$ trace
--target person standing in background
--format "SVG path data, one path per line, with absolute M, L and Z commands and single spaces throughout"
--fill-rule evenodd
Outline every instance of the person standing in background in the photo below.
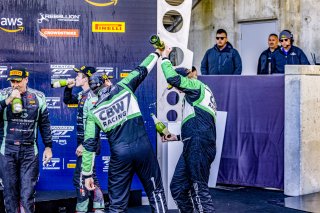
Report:
M 268 40 L 268 44 L 269 48 L 263 51 L 260 56 L 258 62 L 257 74 L 259 75 L 262 74 L 272 74 L 271 71 L 271 57 L 274 52 L 280 48 L 278 44 L 279 42 L 278 35 L 277 35 L 273 33 L 269 35 Z
M 233 48 L 233 46 L 228 42 L 227 33 L 224 29 L 219 29 L 216 33 L 216 45 L 212 48 L 207 51 L 204 56 L 201 63 L 201 71 L 202 75 L 241 75 L 242 71 L 242 63 L 241 58 L 237 50 Z
M 284 30 L 280 33 L 279 38 L 279 40 L 281 44 L 281 48 L 275 51 L 271 59 L 271 72 L 273 73 L 277 73 L 284 74 L 285 72 L 285 66 L 286 64 L 291 65 L 302 65 L 302 64 L 306 65 L 310 65 L 310 64 L 304 52 L 299 48 L 293 45 L 294 41 L 293 34 L 288 30 Z

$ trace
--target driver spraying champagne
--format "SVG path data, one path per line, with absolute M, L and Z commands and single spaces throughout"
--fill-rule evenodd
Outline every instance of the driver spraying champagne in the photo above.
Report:
M 181 137 L 173 134 L 164 134 L 163 141 L 170 141 L 181 140 L 183 144 L 183 151 L 176 166 L 170 186 L 171 193 L 180 211 L 184 213 L 203 212 L 215 212 L 212 198 L 209 191 L 208 184 L 211 164 L 215 158 L 216 150 L 216 128 L 215 124 L 216 116 L 216 103 L 212 92 L 209 87 L 197 79 L 197 73 L 196 69 L 182 67 L 174 69 L 168 57 L 172 49 L 166 46 L 162 54 L 162 60 L 161 67 L 168 84 L 169 84 L 185 94 L 183 101 L 182 112 Z
M 127 211 L 130 189 L 133 176 L 135 172 L 142 183 L 148 197 L 151 206 L 152 212 L 167 212 L 167 205 L 163 186 L 161 176 L 160 168 L 147 134 L 144 124 L 143 118 L 134 92 L 143 81 L 156 63 L 162 51 L 158 49 L 146 57 L 140 65 L 130 72 L 130 74 L 115 85 L 112 85 L 106 74 L 94 73 L 89 82 L 90 87 L 94 93 L 98 95 L 98 101 L 88 114 L 86 124 L 82 168 L 82 175 L 85 179 L 85 186 L 90 190 L 95 190 L 95 185 L 92 176 L 95 154 L 98 145 L 96 139 L 100 130 L 106 133 L 110 147 L 111 152 L 108 179 L 108 193 L 110 201 L 109 213 L 123 212 Z

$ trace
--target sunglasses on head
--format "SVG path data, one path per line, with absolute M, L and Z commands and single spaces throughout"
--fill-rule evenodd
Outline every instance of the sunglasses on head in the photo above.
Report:
M 216 37 L 216 40 L 223 40 L 227 37 Z
M 286 41 L 286 42 L 290 39 L 280 39 L 279 41 L 281 42 Z

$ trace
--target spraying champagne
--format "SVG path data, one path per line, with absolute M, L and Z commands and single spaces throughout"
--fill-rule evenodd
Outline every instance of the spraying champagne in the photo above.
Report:
M 154 47 L 155 48 L 160 50 L 164 50 L 165 48 L 165 43 L 162 41 L 161 40 L 159 36 L 155 34 L 151 36 L 149 41 Z M 173 88 L 173 86 L 169 84 L 168 83 L 167 89 L 169 90 Z

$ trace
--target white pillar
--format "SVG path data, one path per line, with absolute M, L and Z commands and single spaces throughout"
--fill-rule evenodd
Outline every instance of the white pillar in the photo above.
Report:
M 287 65 L 285 68 L 286 75 L 285 76 L 285 136 L 284 140 L 285 144 L 284 187 L 284 194 L 291 196 L 295 196 L 318 192 L 320 191 L 320 106 L 320 66 L 310 65 Z

